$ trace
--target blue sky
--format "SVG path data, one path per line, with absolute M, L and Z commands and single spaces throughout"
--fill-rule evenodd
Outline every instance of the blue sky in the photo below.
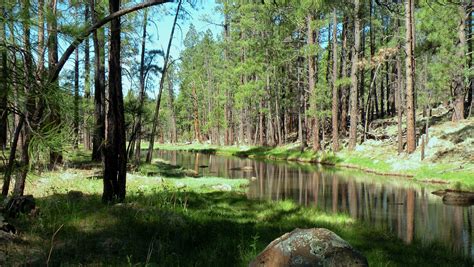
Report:
M 223 31 L 222 27 L 214 24 L 223 24 L 224 18 L 221 13 L 216 10 L 218 6 L 214 0 L 203 0 L 198 2 L 197 6 L 193 8 L 187 3 L 183 5 L 184 9 L 189 13 L 185 20 L 178 20 L 179 27 L 176 28 L 170 52 L 171 58 L 178 58 L 181 52 L 184 48 L 184 39 L 192 23 L 194 25 L 198 32 L 204 32 L 210 29 L 216 37 L 218 35 Z M 161 49 L 165 52 L 169 40 L 175 13 L 177 7 L 177 3 L 169 3 L 159 7 L 153 8 L 149 14 L 150 22 L 148 25 L 150 40 L 146 45 L 148 50 L 157 49 Z M 158 92 L 152 89 L 157 88 L 157 86 L 148 89 L 149 96 L 154 98 Z M 124 79 L 124 94 L 128 91 L 129 83 Z M 167 10 L 166 15 L 161 15 L 166 12 L 160 12 L 159 10 Z M 163 63 L 161 59 L 160 63 L 161 67 Z
M 214 24 L 223 24 L 224 18 L 221 13 L 216 10 L 218 6 L 214 0 L 198 0 L 196 7 L 192 8 L 188 3 L 183 4 L 184 9 L 188 14 L 185 19 L 179 19 L 175 32 L 170 53 L 171 58 L 178 58 L 181 52 L 184 48 L 183 42 L 191 24 L 193 24 L 198 32 L 204 32 L 210 29 L 216 37 L 223 31 L 222 27 Z M 158 49 L 165 51 L 167 47 L 177 6 L 177 2 L 172 3 L 168 3 L 155 7 L 151 7 L 148 14 L 149 22 L 147 27 L 148 35 L 148 41 L 146 44 L 146 51 Z M 122 80 L 124 96 L 126 95 L 132 86 L 134 91 L 138 90 L 136 82 L 137 78 L 136 76 L 134 83 L 130 85 L 130 81 L 125 69 L 122 72 L 123 76 Z M 67 71 L 73 71 L 74 67 L 74 55 L 71 55 L 62 72 L 63 78 Z M 147 92 L 150 97 L 155 98 L 158 91 L 158 85 L 148 87 Z M 64 49 L 70 44 L 71 40 L 69 37 L 68 40 L 60 39 L 60 56 L 64 51 Z M 133 36 L 138 39 L 136 45 L 140 45 L 140 40 L 142 33 L 141 27 L 135 29 Z M 138 62 L 140 58 L 140 49 L 138 49 L 138 53 L 134 56 Z M 143 19 L 143 12 L 139 11 L 138 16 L 138 20 Z M 161 67 L 163 64 L 163 57 L 156 61 Z M 83 78 L 80 81 L 81 92 L 83 92 Z M 94 53 L 91 39 L 90 43 L 91 47 L 91 53 Z M 66 82 L 71 82 L 67 77 Z M 81 49 L 81 61 L 83 56 Z M 81 68 L 83 68 L 83 62 L 81 62 Z M 122 68 L 128 68 L 123 65 Z M 158 76 L 155 80 L 159 80 Z M 90 76 L 93 77 L 93 72 Z

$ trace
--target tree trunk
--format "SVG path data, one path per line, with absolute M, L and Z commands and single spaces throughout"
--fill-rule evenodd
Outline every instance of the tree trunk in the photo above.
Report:
M 359 0 L 354 0 L 354 45 L 352 49 L 351 78 L 351 94 L 350 98 L 351 102 L 350 121 L 350 128 L 349 147 L 350 151 L 354 149 L 357 141 L 358 107 L 358 82 L 357 77 L 358 65 L 358 61 L 360 46 L 360 29 L 359 6 Z
M 7 142 L 8 114 L 7 110 L 9 85 L 8 84 L 8 79 L 7 50 L 5 45 L 1 44 L 0 47 L 0 149 L 2 150 L 6 149 Z M 5 23 L 2 19 L 0 22 L 0 40 L 6 43 L 6 30 Z M 6 7 L 0 7 L 0 12 L 2 16 L 6 15 Z
M 182 0 L 180 0 L 177 7 L 171 32 L 164 61 L 162 75 L 160 81 L 159 91 L 156 103 L 155 111 L 153 121 L 152 130 L 149 141 L 149 145 L 146 162 L 150 164 L 153 156 L 154 142 L 158 123 L 161 98 L 165 78 L 168 65 L 170 50 L 172 42 L 177 21 L 182 2 Z
M 396 63 L 395 68 L 396 80 L 395 93 L 394 91 L 395 97 L 395 103 L 397 114 L 397 132 L 398 154 L 403 153 L 403 139 L 402 118 L 403 108 L 402 92 L 403 88 L 402 83 L 403 79 L 402 78 L 402 65 L 400 53 L 398 53 L 396 57 Z M 400 19 L 397 19 L 397 32 L 396 34 L 400 35 L 401 31 L 400 30 Z M 397 43 L 398 50 L 402 49 L 401 48 L 401 43 Z
M 95 55 L 94 82 L 95 91 L 94 94 L 94 112 L 95 124 L 93 136 L 92 160 L 98 162 L 102 160 L 103 152 L 103 146 L 105 138 L 105 32 L 102 28 L 93 32 L 93 43 Z M 90 0 L 91 14 L 93 23 L 96 23 L 97 19 L 97 15 L 101 14 L 100 10 L 95 10 L 95 0 Z
M 177 141 L 177 126 L 175 110 L 174 101 L 175 95 L 174 97 L 173 86 L 173 81 L 169 72 L 168 77 L 168 87 L 169 103 L 169 107 L 171 115 L 171 143 L 176 143 Z
M 56 10 L 57 10 L 57 0 L 50 0 L 49 8 L 52 10 L 52 16 L 49 17 L 48 26 L 48 31 L 49 35 L 48 40 L 48 67 L 51 75 L 57 67 L 58 61 L 58 30 Z M 58 127 L 58 131 L 60 131 L 61 115 L 59 103 L 54 103 L 56 104 L 51 105 L 51 123 L 54 127 Z M 61 148 L 56 148 L 50 151 L 50 168 L 54 168 L 58 164 L 62 164 L 63 158 Z M 59 90 L 59 84 L 57 80 L 52 83 L 54 90 Z
M 407 153 L 413 153 L 416 148 L 416 139 L 415 116 L 415 106 L 414 97 L 415 93 L 414 82 L 415 65 L 414 58 L 414 48 L 413 15 L 413 0 L 405 0 L 405 11 L 406 33 L 406 42 L 405 46 L 406 58 L 406 96 L 407 134 Z
M 193 111 L 194 130 L 194 134 L 195 140 L 196 138 L 200 144 L 202 141 L 201 133 L 200 129 L 199 110 L 199 106 L 195 83 L 193 81 L 192 89 L 192 93 Z
M 316 71 L 317 65 L 315 63 L 315 59 L 314 55 L 309 55 L 307 59 L 308 61 L 308 84 L 310 95 L 314 95 L 318 92 L 316 92 L 315 83 L 316 85 L 315 77 L 317 74 L 317 69 Z M 317 151 L 320 150 L 319 129 L 319 119 L 317 113 L 316 115 L 318 109 L 316 101 L 313 101 L 312 105 L 313 105 L 312 109 L 315 113 L 313 123 L 313 150 Z M 313 23 L 314 17 L 310 12 L 307 16 L 307 31 L 308 38 L 307 38 L 309 46 L 314 46 L 316 41 L 318 41 L 317 37 L 315 39 L 315 33 L 317 36 L 317 31 L 313 30 Z
M 14 134 L 10 149 L 10 153 L 8 163 L 5 170 L 3 187 L 2 188 L 2 194 L 5 198 L 7 196 L 9 191 L 11 179 L 11 174 L 12 174 L 16 156 L 17 146 L 21 131 L 24 124 L 24 120 L 25 120 L 24 116 L 21 116 L 20 118 Z
M 348 108 L 348 101 L 349 91 L 348 93 L 349 88 L 344 84 L 341 88 L 341 119 L 340 130 L 342 135 L 346 135 Z M 346 16 L 343 25 L 343 29 L 341 59 L 341 78 L 347 77 L 347 59 L 349 55 L 347 52 L 347 44 L 348 20 Z
M 148 12 L 146 9 L 144 12 L 143 24 L 142 41 L 141 48 L 140 65 L 139 84 L 140 88 L 138 102 L 139 100 L 139 105 L 138 114 L 135 126 L 133 129 L 130 139 L 131 144 L 136 139 L 135 156 L 135 165 L 139 166 L 140 160 L 141 141 L 142 123 L 142 117 L 144 105 L 145 93 L 146 90 L 145 85 L 145 60 L 146 42 L 147 30 L 148 16 Z
M 105 146 L 104 167 L 104 175 L 103 179 L 104 185 L 102 200 L 107 203 L 116 200 L 123 201 L 126 193 L 126 166 L 127 162 L 126 153 L 125 125 L 121 73 L 120 57 L 121 42 L 120 35 L 121 31 L 120 18 L 113 19 L 110 24 L 109 71 L 109 103 L 107 113 L 107 138 Z M 120 0 L 109 0 L 109 7 L 110 13 L 118 11 L 120 6 Z
M 73 146 L 76 150 L 78 148 L 79 138 L 79 128 L 80 124 L 79 117 L 79 100 L 80 102 L 79 95 L 79 48 L 76 48 L 74 66 L 74 127 L 74 137 Z
M 332 73 L 332 135 L 333 151 L 339 151 L 339 128 L 338 123 L 339 99 L 337 81 L 338 77 L 337 60 L 338 62 L 337 53 L 337 15 L 335 7 L 333 13 L 333 30 L 332 37 L 333 35 L 332 45 L 333 57 L 332 62 L 333 60 Z
M 458 71 L 454 75 L 453 79 L 454 103 L 454 112 L 452 117 L 452 121 L 456 122 L 464 119 L 464 107 L 465 91 L 466 87 L 464 81 L 465 64 L 466 48 L 466 36 L 465 29 L 467 16 L 466 11 L 467 6 L 464 0 L 462 0 L 458 8 L 459 12 L 459 17 L 458 38 L 456 53 L 456 57 L 458 61 Z
M 369 18 L 370 38 L 370 55 L 371 61 L 374 57 L 375 53 L 375 32 L 373 24 L 374 9 L 374 5 L 373 0 L 370 0 L 369 14 L 370 14 Z M 374 101 L 375 113 L 375 117 L 378 117 L 379 111 L 378 107 L 377 90 L 376 82 L 375 82 L 372 89 L 369 93 L 369 94 L 370 102 L 368 99 L 368 103 Z M 372 84 L 374 82 L 375 74 L 374 75 L 375 70 L 371 67 L 370 80 Z M 371 121 L 374 117 L 372 116 L 374 109 L 372 108 L 370 113 L 369 114 L 370 116 L 365 115 L 365 117 L 370 119 Z M 373 101 L 371 97 L 370 96 L 373 95 Z M 364 124 L 368 124 L 367 120 Z
M 17 128 L 19 132 L 23 123 L 23 119 L 31 125 L 35 125 L 37 122 L 36 118 L 33 118 L 33 113 L 35 113 L 35 101 L 33 92 L 31 92 L 32 76 L 33 71 L 32 66 L 32 59 L 30 56 L 26 56 L 24 61 L 25 67 L 25 76 L 24 91 L 26 95 L 26 103 L 25 118 L 20 118 Z M 24 139 L 22 144 L 21 169 L 20 174 L 16 177 L 13 195 L 18 196 L 22 196 L 24 192 L 26 178 L 29 166 L 29 146 L 31 138 L 31 131 L 28 125 L 24 130 Z M 23 32 L 24 48 L 28 53 L 31 52 L 30 33 L 30 26 L 27 20 L 30 16 L 29 12 L 30 4 L 29 0 L 23 0 L 22 2 Z M 7 194 L 9 189 L 5 184 L 2 193 Z
M 84 76 L 84 93 L 85 105 L 83 115 L 84 113 L 84 119 L 83 123 L 84 135 L 83 142 L 84 140 L 84 146 L 86 150 L 91 150 L 90 134 L 90 129 L 88 121 L 88 117 L 91 91 L 90 93 L 90 49 L 89 38 L 87 37 L 84 42 L 85 42 L 84 47 L 84 69 L 85 73 Z M 89 4 L 86 2 L 84 2 L 85 8 L 84 19 L 86 23 L 90 20 L 89 10 Z
M 474 8 L 472 7 L 471 6 L 468 19 L 469 23 L 467 24 L 468 28 L 468 56 L 469 54 L 468 61 L 468 68 L 472 70 L 473 64 L 473 55 L 474 51 L 473 46 L 473 21 L 474 17 L 473 16 Z M 468 96 L 465 105 L 465 118 L 470 117 L 472 110 L 473 106 L 474 84 L 474 75 L 470 75 L 469 80 Z

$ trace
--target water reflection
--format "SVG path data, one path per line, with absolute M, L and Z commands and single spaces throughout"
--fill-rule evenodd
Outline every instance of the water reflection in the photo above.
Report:
M 159 151 L 158 156 L 174 164 L 183 166 L 194 170 L 205 176 L 210 176 L 234 178 L 249 178 L 254 177 L 258 179 L 250 183 L 248 196 L 252 198 L 261 198 L 271 200 L 291 199 L 302 205 L 316 207 L 327 212 L 350 214 L 352 218 L 364 221 L 378 228 L 393 232 L 401 239 L 408 244 L 418 239 L 424 244 L 429 244 L 436 241 L 443 243 L 454 252 L 459 253 L 473 257 L 472 246 L 473 242 L 472 237 L 473 207 L 466 207 L 443 205 L 441 198 L 430 194 L 434 190 L 423 185 L 413 184 L 395 179 L 363 174 L 357 174 L 353 172 L 336 172 L 332 170 L 322 170 L 316 166 L 268 162 L 196 153 L 169 151 Z M 198 168 L 204 165 L 209 167 L 203 168 Z

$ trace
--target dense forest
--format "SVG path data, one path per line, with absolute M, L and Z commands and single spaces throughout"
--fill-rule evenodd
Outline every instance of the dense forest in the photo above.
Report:
M 311 156 L 310 162 L 322 162 L 322 156 L 336 160 L 340 152 L 350 153 L 373 139 L 396 148 L 384 153 L 388 157 L 419 153 L 424 160 L 431 134 L 432 126 L 444 118 L 452 128 L 472 123 L 474 77 L 473 68 L 473 2 L 465 0 L 366 0 L 236 1 L 216 0 L 214 13 L 222 19 L 217 21 L 212 17 L 193 18 L 193 10 L 206 9 L 207 1 L 126 0 L 0 0 L 0 141 L 3 178 L 2 196 L 8 199 L 23 196 L 28 190 L 28 180 L 48 172 L 59 172 L 77 164 L 69 156 L 87 153 L 81 167 L 89 164 L 99 170 L 102 182 L 101 199 L 104 203 L 124 202 L 128 193 L 127 175 L 152 166 L 160 148 L 173 149 L 184 144 L 206 145 L 234 150 L 251 148 L 258 152 L 291 147 L 292 152 Z M 154 39 L 162 26 L 161 18 L 172 17 L 170 35 L 158 37 L 166 40 L 166 45 L 157 50 Z M 369 172 L 413 177 L 418 175 L 375 170 L 377 163 L 371 163 Z M 198 19 L 213 26 L 215 30 L 200 31 L 193 22 Z M 472 125 L 462 130 L 458 144 L 472 137 Z M 464 157 L 456 167 L 473 159 L 471 152 L 456 152 Z M 446 165 L 439 175 L 451 174 L 453 166 Z M 471 186 L 472 170 L 469 164 L 466 185 Z M 178 42 L 183 50 L 177 55 L 171 52 Z M 195 172 L 207 167 L 195 161 Z M 182 31 L 181 23 L 190 23 L 187 33 Z M 250 152 L 239 151 L 234 155 L 249 156 Z M 395 130 L 387 134 L 386 127 L 391 127 Z

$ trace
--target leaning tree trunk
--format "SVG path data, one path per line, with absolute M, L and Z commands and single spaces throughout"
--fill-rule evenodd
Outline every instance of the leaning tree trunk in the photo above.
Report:
M 121 75 L 120 55 L 121 43 L 120 35 L 121 31 L 120 18 L 117 18 L 111 21 L 110 28 L 110 44 L 109 49 L 110 53 L 109 60 L 109 103 L 107 113 L 107 137 L 104 149 L 104 175 L 103 179 L 104 187 L 102 198 L 103 202 L 110 202 L 115 200 L 124 201 L 126 190 L 126 166 L 127 162 L 126 153 L 126 143 L 123 99 Z M 120 6 L 120 0 L 109 0 L 109 7 L 110 13 L 118 11 Z
M 350 118 L 350 126 L 349 147 L 350 151 L 354 149 L 357 141 L 358 107 L 358 81 L 357 77 L 358 65 L 358 61 L 360 46 L 360 29 L 359 6 L 359 0 L 354 0 L 354 45 L 352 49 L 352 55 L 351 78 L 351 94 L 350 99 L 351 103 Z
M 406 65 L 406 98 L 407 132 L 407 152 L 412 153 L 416 150 L 416 139 L 415 116 L 415 104 L 414 97 L 415 99 L 414 75 L 415 71 L 414 52 L 414 39 L 413 24 L 414 20 L 413 15 L 413 0 L 405 0 L 405 12 L 406 34 L 406 41 L 405 45 L 406 59 L 405 63 Z
M 158 123 L 162 92 L 164 85 L 165 78 L 168 65 L 170 50 L 172 42 L 177 21 L 182 2 L 182 0 L 180 0 L 178 4 L 170 36 L 164 61 L 162 75 L 160 80 L 159 93 L 157 98 L 156 103 L 155 111 L 153 121 L 152 130 L 149 141 L 149 146 L 147 154 L 146 162 L 150 164 L 153 156 L 154 142 Z

